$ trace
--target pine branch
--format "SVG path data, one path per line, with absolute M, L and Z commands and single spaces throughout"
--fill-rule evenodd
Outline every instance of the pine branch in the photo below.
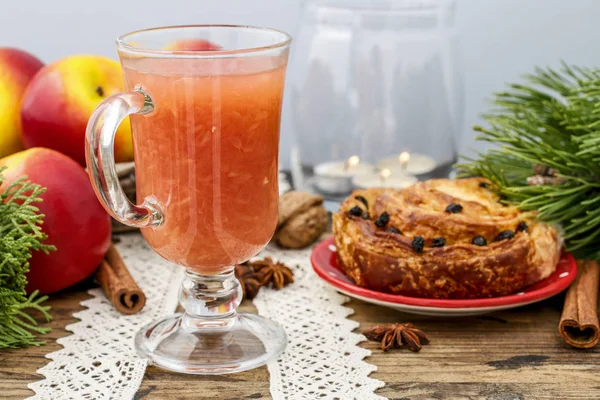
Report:
M 34 204 L 42 201 L 40 196 L 46 189 L 28 181 L 23 177 L 10 184 L 0 196 L 0 348 L 12 348 L 30 345 L 40 345 L 44 343 L 38 339 L 35 334 L 46 334 L 50 329 L 37 326 L 37 321 L 24 311 L 36 310 L 42 314 L 46 321 L 50 320 L 49 307 L 41 304 L 47 297 L 39 297 L 37 291 L 27 297 L 25 289 L 27 283 L 26 275 L 29 271 L 29 261 L 33 250 L 47 252 L 55 250 L 54 246 L 46 245 L 41 243 L 48 238 L 42 231 L 41 227 L 44 216 Z M 3 167 L 0 171 L 0 185 L 4 184 Z
M 535 210 L 542 221 L 560 225 L 564 235 L 567 249 L 577 257 L 600 260 L 600 69 L 587 69 L 563 64 L 559 70 L 537 68 L 533 74 L 523 76 L 526 83 L 509 85 L 508 90 L 496 94 L 491 113 L 484 116 L 489 127 L 474 126 L 474 130 L 479 133 L 476 139 L 492 143 L 495 147 L 473 158 L 464 158 L 465 162 L 457 165 L 461 176 L 483 176 L 492 181 L 505 202 L 516 205 L 524 211 Z M 528 185 L 528 178 L 535 174 L 533 170 L 535 165 L 542 165 L 560 172 L 554 178 L 541 181 L 555 184 Z

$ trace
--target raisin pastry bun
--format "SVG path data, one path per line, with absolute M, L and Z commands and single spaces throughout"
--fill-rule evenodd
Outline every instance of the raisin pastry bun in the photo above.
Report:
M 438 179 L 421 182 L 403 190 L 373 189 L 355 191 L 341 204 L 339 212 L 333 215 L 333 228 L 339 263 L 345 272 L 357 285 L 379 291 L 417 297 L 436 298 L 479 298 L 506 295 L 548 277 L 555 269 L 561 253 L 562 240 L 554 227 L 534 221 L 533 214 L 520 212 L 516 207 L 501 204 L 497 195 L 488 189 L 489 181 L 478 178 L 455 180 Z

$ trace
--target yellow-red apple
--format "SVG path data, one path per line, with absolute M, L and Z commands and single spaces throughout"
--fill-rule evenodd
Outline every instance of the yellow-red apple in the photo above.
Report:
M 23 94 L 31 78 L 43 67 L 43 63 L 36 57 L 24 51 L 13 48 L 0 48 L 0 158 L 16 152 L 22 149 L 21 131 L 19 111 Z
M 4 173 L 6 186 L 25 174 L 31 182 L 39 184 L 47 188 L 46 192 L 41 195 L 43 202 L 35 204 L 45 216 L 42 229 L 48 236 L 46 243 L 56 246 L 57 250 L 49 253 L 35 252 L 30 260 L 30 271 L 27 275 L 28 283 L 26 288 L 29 293 L 36 289 L 43 293 L 52 293 L 70 286 L 90 276 L 101 262 L 111 242 L 111 219 L 97 200 L 87 174 L 81 165 L 70 158 L 54 150 L 43 148 L 32 148 L 1 159 L 0 166 L 6 166 Z
M 90 116 L 99 103 L 107 97 L 126 90 L 120 66 L 116 61 L 100 56 L 77 55 L 65 58 L 44 67 L 29 84 L 23 98 L 21 110 L 21 121 L 25 148 L 42 147 L 54 149 L 69 156 L 81 164 L 85 166 L 84 142 L 87 123 Z M 129 119 L 126 119 L 119 127 L 115 140 L 115 157 L 117 162 L 133 161 L 133 149 Z

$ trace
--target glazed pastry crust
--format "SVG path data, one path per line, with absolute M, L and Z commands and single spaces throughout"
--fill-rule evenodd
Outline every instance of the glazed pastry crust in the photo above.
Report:
M 421 182 L 403 190 L 373 189 L 355 191 L 342 204 L 338 212 L 333 215 L 333 228 L 339 263 L 347 275 L 360 286 L 383 292 L 426 298 L 477 298 L 507 295 L 545 278 L 555 270 L 561 253 L 562 241 L 555 227 L 535 222 L 532 214 L 520 212 L 516 207 L 501 204 L 498 197 L 486 187 L 490 183 L 480 177 L 456 180 L 439 179 Z M 425 238 L 425 246 L 420 254 L 411 244 L 416 235 Z M 389 216 L 389 222 L 382 228 L 373 223 L 385 211 Z M 506 230 L 515 232 L 514 238 L 495 241 L 499 233 Z M 453 203 L 462 205 L 462 212 L 449 214 L 445 208 Z M 472 244 L 473 238 L 478 235 L 483 236 L 488 243 L 484 247 Z M 432 247 L 433 238 L 445 238 L 444 247 Z M 362 208 L 363 216 L 355 216 L 348 212 L 355 206 Z M 518 224 L 523 221 L 528 225 L 527 230 L 516 232 Z M 401 230 L 401 234 L 386 231 L 391 227 Z M 356 196 L 366 199 L 367 207 Z

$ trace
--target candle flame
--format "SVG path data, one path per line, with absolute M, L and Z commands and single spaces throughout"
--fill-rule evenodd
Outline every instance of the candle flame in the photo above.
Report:
M 399 161 L 401 164 L 401 168 L 404 169 L 406 168 L 408 163 L 410 159 L 410 153 L 409 153 L 405 151 L 399 155 Z
M 360 159 L 358 156 L 354 155 L 354 156 L 349 157 L 347 161 L 349 167 L 353 167 L 359 164 L 360 163 Z
M 386 169 L 381 170 L 380 174 L 379 175 L 382 182 L 384 181 L 391 176 L 391 170 L 386 168 Z
M 360 162 L 360 160 L 359 156 L 355 155 L 354 155 L 350 157 L 349 157 L 344 164 L 344 169 L 346 172 L 349 168 L 357 166 Z

